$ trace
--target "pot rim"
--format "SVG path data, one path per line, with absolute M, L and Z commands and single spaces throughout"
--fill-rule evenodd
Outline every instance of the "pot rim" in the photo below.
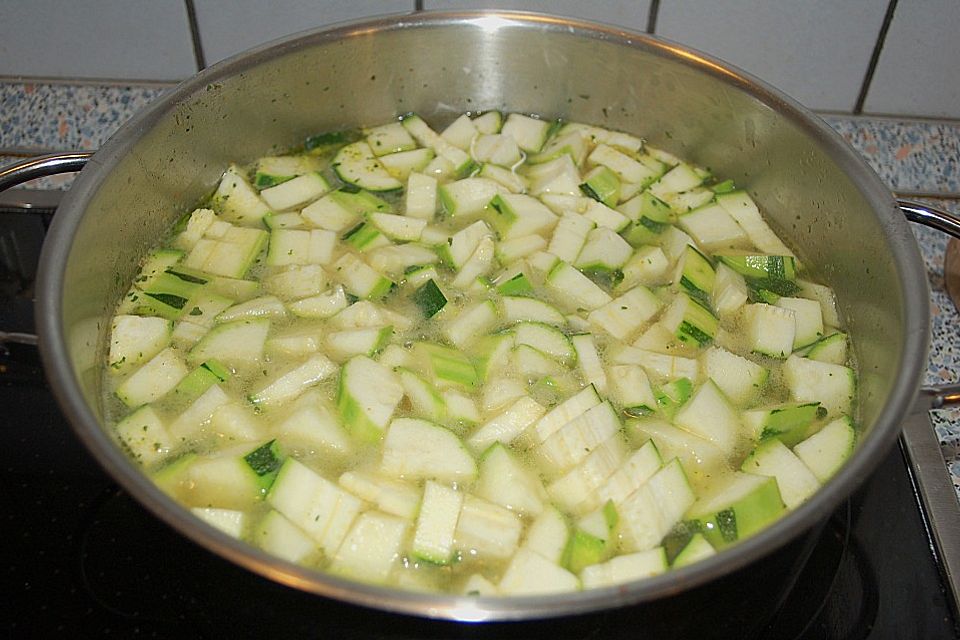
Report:
M 63 200 L 43 246 L 37 282 L 36 314 L 42 359 L 55 396 L 78 437 L 106 471 L 154 515 L 205 548 L 267 578 L 315 594 L 387 611 L 458 621 L 484 621 L 546 618 L 601 610 L 664 598 L 721 577 L 760 559 L 828 517 L 846 497 L 859 486 L 897 438 L 901 420 L 911 408 L 925 363 L 929 337 L 929 297 L 925 272 L 916 243 L 891 194 L 873 170 L 832 128 L 791 98 L 762 81 L 711 56 L 658 37 L 577 19 L 514 11 L 417 12 L 348 22 L 294 34 L 228 58 L 193 76 L 131 118 L 97 151 Z M 358 583 L 283 561 L 202 523 L 160 489 L 133 464 L 105 430 L 86 403 L 75 373 L 64 365 L 71 360 L 62 320 L 64 269 L 86 205 L 115 166 L 153 125 L 180 103 L 211 84 L 296 49 L 333 40 L 400 29 L 465 26 L 469 28 L 545 28 L 601 40 L 671 58 L 736 86 L 809 134 L 852 179 L 888 231 L 904 301 L 904 331 L 899 378 L 873 427 L 841 470 L 808 501 L 762 531 L 712 557 L 661 575 L 613 587 L 546 596 L 476 597 L 419 593 Z

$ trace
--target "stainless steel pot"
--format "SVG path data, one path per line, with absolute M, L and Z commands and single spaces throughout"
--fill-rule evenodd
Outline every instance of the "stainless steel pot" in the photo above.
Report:
M 892 195 L 862 160 L 827 126 L 782 93 L 715 59 L 655 38 L 568 19 L 517 13 L 419 13 L 340 26 L 291 37 L 227 60 L 185 82 L 121 128 L 88 162 L 60 208 L 44 246 L 38 288 L 37 317 L 44 363 L 58 400 L 83 442 L 123 487 L 163 520 L 208 549 L 273 580 L 325 596 L 387 610 L 454 620 L 503 620 L 558 616 L 662 599 L 744 569 L 823 521 L 868 475 L 896 438 L 901 420 L 913 402 L 926 360 L 929 321 L 926 277 L 914 239 Z M 593 123 L 634 133 L 746 186 L 802 259 L 837 292 L 860 368 L 859 415 L 864 433 L 850 462 L 808 502 L 753 538 L 693 566 L 623 586 L 564 595 L 502 599 L 420 594 L 353 583 L 281 561 L 204 525 L 165 495 L 132 463 L 103 428 L 98 358 L 104 353 L 111 312 L 136 271 L 138 262 L 179 216 L 213 189 L 228 161 L 249 161 L 274 148 L 292 147 L 311 133 L 385 121 L 411 110 L 438 124 L 461 112 L 491 109 L 525 112 Z

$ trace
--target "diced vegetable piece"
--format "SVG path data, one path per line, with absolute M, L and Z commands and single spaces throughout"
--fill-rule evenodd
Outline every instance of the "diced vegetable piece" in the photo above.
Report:
M 591 451 L 589 455 L 578 465 L 550 484 L 547 489 L 556 504 L 567 512 L 582 513 L 599 508 L 603 504 L 598 491 L 608 478 L 620 468 L 627 455 L 627 447 L 620 435 L 613 435 Z
M 832 477 L 852 453 L 856 442 L 856 431 L 849 417 L 843 416 L 829 423 L 816 433 L 795 446 L 793 451 L 813 473 L 820 482 L 824 483 Z
M 599 308 L 611 301 L 611 296 L 587 277 L 570 264 L 560 261 L 547 275 L 546 282 L 547 288 L 558 296 L 562 296 L 567 307 L 575 310 L 581 308 L 591 311 Z
M 621 543 L 627 551 L 644 551 L 658 546 L 664 537 L 680 520 L 694 502 L 694 495 L 680 462 L 675 459 L 665 465 L 618 506 L 620 518 Z
M 602 394 L 607 394 L 607 378 L 597 346 L 591 334 L 580 334 L 571 337 L 570 341 L 574 349 L 577 363 L 584 381 L 593 386 Z
M 157 400 L 171 390 L 188 374 L 189 370 L 181 357 L 175 349 L 168 347 L 160 352 L 139 368 L 118 387 L 116 391 L 117 396 L 129 407 L 137 407 Z
M 716 551 L 703 535 L 704 534 L 698 532 L 693 535 L 683 549 L 678 553 L 673 562 L 673 566 L 678 568 L 692 564 L 697 561 L 715 555 Z
M 810 359 L 833 364 L 842 365 L 848 363 L 848 348 L 847 335 L 841 332 L 837 332 L 823 337 L 811 345 L 805 355 Z
M 484 451 L 479 461 L 479 475 L 476 491 L 477 495 L 507 508 L 523 514 L 537 515 L 542 512 L 546 495 L 542 483 L 537 475 L 525 465 L 502 443 L 496 442 Z
M 246 512 L 239 510 L 207 508 L 195 508 L 190 510 L 195 516 L 219 530 L 235 538 L 240 538 L 245 527 L 248 516 Z
M 254 540 L 255 544 L 266 551 L 290 562 L 300 562 L 316 552 L 318 545 L 302 530 L 277 511 L 271 510 L 254 527 Z
M 407 520 L 413 520 L 419 512 L 421 500 L 421 492 L 415 484 L 383 476 L 379 474 L 349 471 L 342 474 L 338 481 L 341 486 L 355 495 L 369 502 L 376 504 L 381 511 L 398 516 Z
M 362 507 L 361 501 L 293 458 L 288 456 L 279 471 L 266 498 L 270 505 L 307 534 L 325 553 L 332 554 L 338 549 Z
M 742 414 L 744 423 L 753 439 L 758 441 L 769 438 L 776 438 L 782 441 L 788 446 L 792 446 L 804 438 L 809 428 L 821 411 L 818 401 L 806 403 L 789 403 L 747 411 Z
M 350 359 L 341 369 L 337 394 L 337 406 L 340 417 L 347 429 L 356 437 L 364 441 L 376 441 L 389 423 L 395 409 L 404 395 L 403 388 L 394 373 L 382 365 L 366 356 L 359 355 Z
M 412 543 L 412 551 L 417 558 L 439 565 L 446 565 L 452 560 L 454 546 L 454 537 L 464 500 L 464 494 L 456 490 L 433 481 L 428 480 L 425 485 L 423 498 Z
M 454 433 L 439 425 L 423 420 L 396 417 L 390 424 L 385 437 L 381 467 L 383 472 L 396 477 L 425 478 L 448 482 L 468 482 L 474 479 L 477 473 L 477 465 L 472 456 Z
M 455 530 L 455 543 L 465 554 L 497 559 L 510 557 L 517 549 L 522 529 L 522 523 L 517 515 L 503 506 L 466 493 Z
M 709 542 L 716 548 L 720 548 L 744 538 L 768 525 L 780 515 L 785 508 L 779 492 L 776 479 L 772 477 L 736 472 L 726 481 L 702 495 L 690 509 L 686 517 L 696 522 Z
M 588 318 L 591 324 L 605 331 L 619 340 L 626 340 L 657 313 L 661 307 L 661 302 L 648 288 L 639 285 L 588 314 Z
M 822 362 L 791 355 L 784 364 L 782 370 L 792 399 L 799 402 L 811 402 L 818 401 L 827 412 L 827 417 L 834 418 L 851 413 L 856 395 L 855 375 L 853 370 L 845 366 Z
M 188 361 L 198 364 L 211 359 L 219 361 L 231 368 L 251 368 L 261 361 L 268 332 L 271 324 L 269 319 L 245 319 L 219 325 L 206 334 L 188 354 Z
M 516 553 L 504 572 L 498 586 L 500 593 L 510 595 L 540 595 L 578 590 L 580 584 L 578 577 L 565 569 L 553 563 L 537 553 L 530 550 L 521 548 Z
M 309 358 L 302 364 L 288 371 L 274 380 L 264 387 L 250 396 L 250 401 L 257 405 L 266 407 L 278 405 L 296 398 L 307 389 L 332 376 L 337 370 L 337 366 L 322 354 L 315 354 Z
M 394 153 L 412 150 L 416 148 L 416 143 L 399 121 L 371 128 L 366 133 L 366 140 L 370 148 L 376 156 L 382 156 Z
M 173 324 L 167 319 L 156 317 L 145 317 L 129 315 L 118 315 L 112 320 L 110 338 L 110 349 L 108 357 L 108 364 L 110 373 L 121 373 L 129 371 L 134 366 L 152 358 L 169 344 Z
M 739 190 L 716 196 L 716 201 L 728 214 L 732 216 L 749 237 L 752 244 L 765 253 L 777 255 L 792 255 L 790 251 L 776 235 L 761 217 L 758 207 L 751 197 L 744 191 Z
M 785 358 L 792 353 L 796 334 L 796 315 L 792 310 L 761 303 L 745 305 L 741 310 L 743 322 L 749 347 L 754 352 L 776 358 Z
M 391 175 L 377 158 L 369 144 L 362 140 L 342 147 L 333 159 L 332 165 L 338 176 L 345 182 L 372 191 L 389 191 L 403 188 L 403 184 Z
M 713 202 L 697 208 L 679 217 L 678 225 L 694 239 L 700 247 L 711 252 L 715 251 L 750 247 L 750 242 L 743 230 L 727 212 L 724 208 Z
M 727 454 L 731 454 L 736 446 L 739 433 L 741 429 L 739 416 L 727 399 L 712 380 L 707 380 L 696 392 L 689 402 L 678 411 L 674 420 L 677 425 L 691 433 L 711 441 Z
M 255 189 L 248 183 L 241 170 L 235 165 L 230 165 L 221 180 L 213 197 L 214 204 L 219 210 L 223 219 L 229 222 L 245 225 L 252 225 L 260 221 L 269 212 L 269 207 L 261 199 Z
M 502 126 L 501 133 L 512 137 L 524 151 L 535 153 L 541 149 L 546 140 L 552 124 L 546 121 L 540 120 L 516 113 L 510 113 Z
M 784 296 L 777 299 L 776 306 L 793 311 L 796 325 L 796 330 L 793 343 L 794 350 L 811 345 L 821 337 L 824 329 L 820 304 L 816 301 L 803 298 L 788 297 Z
M 169 452 L 175 444 L 160 417 L 153 408 L 148 405 L 140 408 L 118 422 L 115 428 L 117 435 L 130 451 L 134 458 L 142 465 L 149 466 L 163 459 Z
M 509 409 L 502 411 L 479 427 L 469 436 L 467 443 L 472 450 L 478 453 L 487 449 L 492 443 L 499 442 L 508 444 L 514 440 L 532 424 L 543 416 L 545 412 L 545 408 L 530 397 L 522 397 L 512 404 Z
M 311 172 L 299 176 L 262 190 L 260 196 L 273 211 L 282 211 L 302 207 L 306 204 L 318 198 L 330 190 L 330 186 L 321 174 Z
M 493 210 L 489 218 L 492 225 L 502 240 L 506 240 L 543 232 L 549 230 L 556 224 L 557 218 L 548 208 L 535 198 L 522 194 L 501 193 L 495 196 L 489 203 Z
M 400 561 L 400 554 L 409 523 L 405 520 L 392 515 L 372 511 L 368 511 L 359 515 L 342 543 L 334 554 L 329 567 L 330 573 L 349 577 L 363 582 L 384 583 L 390 575 L 393 569 Z
M 601 402 L 569 421 L 542 442 L 538 449 L 538 453 L 545 461 L 547 469 L 553 474 L 563 473 L 581 462 L 597 446 L 619 431 L 622 426 L 615 411 L 608 402 Z
M 741 467 L 742 471 L 759 475 L 775 477 L 782 498 L 787 509 L 794 509 L 812 495 L 820 486 L 818 479 L 802 461 L 777 438 L 763 441 L 744 461 Z
M 656 547 L 645 551 L 618 556 L 606 562 L 584 568 L 580 575 L 584 589 L 596 588 L 617 585 L 635 580 L 660 574 L 669 568 L 664 547 Z

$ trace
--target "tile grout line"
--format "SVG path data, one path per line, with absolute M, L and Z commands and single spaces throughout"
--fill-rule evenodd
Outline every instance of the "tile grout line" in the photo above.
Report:
M 651 2 L 648 13 L 646 32 L 651 35 L 656 35 L 656 26 L 659 10 L 660 0 L 651 0 Z
M 874 47 L 869 61 L 868 66 L 853 109 L 853 115 L 859 115 L 863 113 L 863 109 L 870 86 L 891 24 L 896 10 L 898 0 L 889 0 L 882 24 Z
M 184 0 L 189 26 L 192 43 L 195 62 L 198 72 L 207 67 L 200 34 L 194 0 Z

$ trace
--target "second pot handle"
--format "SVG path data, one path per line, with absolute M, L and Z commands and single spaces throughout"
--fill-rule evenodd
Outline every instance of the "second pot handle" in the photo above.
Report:
M 76 151 L 44 155 L 31 158 L 0 168 L 0 192 L 33 179 L 64 173 L 80 171 L 88 162 L 93 153 L 89 151 Z
M 919 223 L 946 233 L 956 238 L 960 238 L 960 218 L 942 209 L 919 202 L 898 198 L 897 203 L 905 216 L 909 221 Z
M 897 203 L 908 220 L 946 233 L 954 238 L 960 239 L 960 218 L 942 209 L 918 202 L 904 199 L 898 199 Z M 918 402 L 924 409 L 937 409 L 960 404 L 960 383 L 947 383 L 940 385 L 931 385 L 922 387 L 918 396 Z

